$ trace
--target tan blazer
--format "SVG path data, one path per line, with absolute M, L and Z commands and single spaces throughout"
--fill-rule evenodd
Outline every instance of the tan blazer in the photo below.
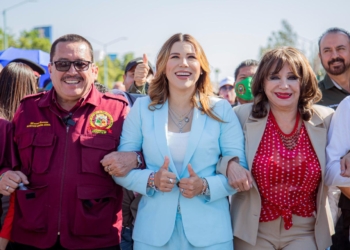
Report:
M 310 121 L 304 123 L 310 139 L 316 153 L 322 169 L 322 177 L 321 182 L 318 188 L 317 199 L 317 213 L 315 225 L 315 238 L 318 249 L 323 250 L 331 245 L 331 236 L 334 232 L 334 227 L 327 197 L 328 189 L 324 184 L 324 178 L 326 162 L 325 150 L 327 141 L 327 132 L 330 122 L 334 110 L 323 106 L 315 105 L 313 107 L 315 111 Z M 248 191 L 234 194 L 231 201 L 231 214 L 232 226 L 234 231 L 233 235 L 247 242 L 252 245 L 256 244 L 261 208 L 261 198 L 255 181 L 253 181 L 253 188 Z M 253 161 L 264 132 L 267 120 L 267 116 L 264 118 L 258 119 L 251 116 L 252 104 L 245 104 L 234 108 L 242 126 L 245 136 L 245 152 L 250 172 Z M 228 161 L 233 157 L 223 157 L 218 165 L 218 171 L 225 175 Z

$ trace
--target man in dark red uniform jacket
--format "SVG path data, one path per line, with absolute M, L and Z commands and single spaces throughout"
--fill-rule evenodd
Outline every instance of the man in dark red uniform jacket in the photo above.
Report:
M 51 60 L 49 68 L 54 88 L 48 92 L 30 96 L 23 99 L 13 121 L 15 128 L 15 140 L 17 144 L 22 165 L 21 170 L 28 178 L 29 183 L 28 190 L 17 190 L 12 235 L 12 239 L 23 249 L 43 248 L 48 249 L 119 249 L 121 221 L 122 188 L 115 184 L 108 172 L 99 162 L 107 154 L 116 150 L 118 145 L 124 119 L 128 111 L 127 102 L 123 97 L 107 93 L 103 94 L 99 93 L 93 85 L 99 69 L 94 65 L 91 44 L 83 37 L 76 35 L 66 35 L 59 38 L 53 43 L 50 54 Z M 129 159 L 129 169 L 137 166 L 136 153 L 130 152 L 125 159 Z

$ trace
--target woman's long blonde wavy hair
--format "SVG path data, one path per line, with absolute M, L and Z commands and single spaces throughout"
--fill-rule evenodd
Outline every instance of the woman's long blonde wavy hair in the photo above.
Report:
M 155 77 L 150 85 L 148 93 L 150 97 L 151 101 L 148 107 L 151 111 L 157 110 L 156 105 L 163 104 L 165 103 L 170 94 L 169 89 L 168 80 L 165 73 L 167 64 L 172 46 L 177 42 L 187 42 L 192 44 L 196 52 L 196 56 L 198 61 L 200 62 L 202 74 L 199 77 L 196 83 L 196 87 L 191 99 L 193 106 L 197 108 L 203 112 L 210 117 L 218 121 L 222 122 L 222 120 L 214 114 L 210 105 L 210 99 L 209 97 L 213 95 L 213 91 L 211 83 L 209 76 L 210 72 L 209 64 L 205 54 L 202 48 L 195 38 L 188 34 L 179 33 L 172 36 L 165 42 L 160 51 L 157 58 L 156 69 L 157 69 Z M 199 100 L 200 106 L 198 104 Z

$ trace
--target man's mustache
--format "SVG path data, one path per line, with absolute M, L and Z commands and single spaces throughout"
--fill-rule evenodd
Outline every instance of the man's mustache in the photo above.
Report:
M 81 81 L 84 79 L 80 76 L 65 76 L 61 78 L 61 81 L 70 80 L 76 80 Z
M 344 65 L 344 62 L 345 64 L 344 59 L 338 57 L 336 58 L 335 58 L 329 61 L 328 64 L 329 66 L 334 63 L 337 62 L 342 62 Z

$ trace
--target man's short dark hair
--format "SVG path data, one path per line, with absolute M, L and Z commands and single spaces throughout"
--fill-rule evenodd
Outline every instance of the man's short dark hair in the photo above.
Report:
M 325 32 L 321 35 L 318 41 L 319 51 L 320 49 L 320 43 L 324 36 L 330 33 L 344 33 L 348 38 L 350 43 L 350 33 L 347 31 L 341 28 L 333 27 L 334 28 L 330 28 Z
M 237 79 L 240 69 L 244 67 L 251 66 L 258 66 L 259 64 L 260 63 L 256 60 L 252 59 L 247 59 L 249 60 L 246 60 L 240 63 L 238 67 L 235 70 L 234 74 L 235 80 Z
M 83 42 L 87 44 L 89 48 L 92 62 L 94 61 L 93 54 L 93 49 L 91 44 L 88 40 L 81 36 L 76 34 L 68 34 L 63 36 L 62 36 L 55 40 L 52 45 L 51 47 L 50 54 L 50 61 L 52 62 L 55 52 L 56 47 L 58 43 L 63 42 Z

